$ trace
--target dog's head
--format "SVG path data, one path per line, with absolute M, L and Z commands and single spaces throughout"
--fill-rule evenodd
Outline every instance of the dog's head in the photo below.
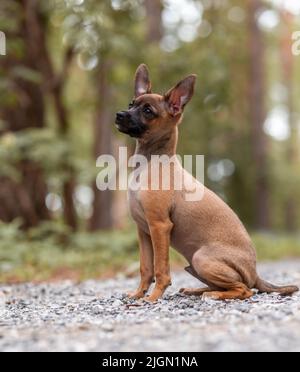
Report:
M 135 78 L 135 93 L 134 98 L 127 111 L 118 112 L 116 116 L 116 125 L 120 132 L 127 134 L 132 137 L 140 139 L 146 137 L 150 137 L 155 134 L 170 130 L 180 123 L 184 109 L 193 96 L 196 79 L 196 75 L 191 75 L 178 83 L 175 87 L 171 89 L 164 95 L 153 94 L 147 66 L 143 64 L 137 70 Z

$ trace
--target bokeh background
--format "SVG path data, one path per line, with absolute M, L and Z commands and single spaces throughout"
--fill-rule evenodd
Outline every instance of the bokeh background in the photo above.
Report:
M 136 231 L 127 213 L 126 192 L 98 192 L 95 186 L 97 157 L 102 154 L 116 154 L 119 146 L 126 146 L 133 152 L 135 142 L 120 135 L 113 126 L 115 112 L 127 107 L 133 95 L 133 75 L 138 64 L 145 62 L 150 66 L 155 91 L 163 93 L 188 73 L 198 73 L 197 93 L 188 108 L 180 132 L 179 154 L 204 154 L 206 158 L 206 184 L 222 197 L 235 210 L 251 232 L 261 260 L 300 256 L 300 149 L 300 57 L 292 54 L 292 34 L 300 29 L 300 5 L 298 0 L 12 0 L 0 0 L 0 30 L 6 33 L 8 54 L 0 58 L 0 281 L 10 282 L 70 278 L 74 280 L 115 275 L 133 275 L 139 270 Z M 181 264 L 181 258 L 172 252 L 174 266 Z

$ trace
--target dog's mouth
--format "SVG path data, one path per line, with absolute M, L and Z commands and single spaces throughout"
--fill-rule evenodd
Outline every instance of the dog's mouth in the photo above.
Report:
M 115 124 L 117 129 L 122 133 L 123 133 L 127 134 L 128 128 L 127 128 L 120 123 L 116 121 Z
M 124 124 L 117 121 L 115 123 L 116 127 L 120 133 L 121 133 L 125 134 L 130 135 L 130 127 L 128 125 L 124 125 Z

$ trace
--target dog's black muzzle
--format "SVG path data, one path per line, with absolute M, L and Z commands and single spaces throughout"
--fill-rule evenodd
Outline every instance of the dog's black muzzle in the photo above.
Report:
M 130 119 L 130 114 L 126 111 L 121 111 L 116 114 L 116 119 L 115 123 L 118 125 L 124 125 L 128 124 L 128 123 Z
M 116 120 L 115 122 L 117 127 L 120 132 L 128 135 L 134 138 L 139 138 L 144 134 L 148 127 L 139 120 L 132 115 L 127 111 L 121 111 L 116 114 Z

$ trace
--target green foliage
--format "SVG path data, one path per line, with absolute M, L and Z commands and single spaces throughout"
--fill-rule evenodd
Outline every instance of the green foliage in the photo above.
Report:
M 276 260 L 284 258 L 291 258 L 300 256 L 300 235 L 276 234 L 257 234 L 257 233 L 252 236 L 253 238 L 254 244 L 257 250 L 258 258 L 260 260 Z
M 70 146 L 66 140 L 61 138 L 53 131 L 49 129 L 28 129 L 14 133 L 10 132 L 0 137 L 0 176 L 7 176 L 18 180 L 19 172 L 19 166 L 20 162 L 32 161 L 40 166 L 50 178 L 52 177 L 59 178 L 62 183 L 66 176 L 64 169 L 65 164 L 73 164 Z
M 19 224 L 16 222 L 8 225 L 0 224 L 0 281 L 15 281 L 46 280 L 58 278 L 65 278 L 83 279 L 113 275 L 116 271 L 126 272 L 131 263 L 138 260 L 137 238 L 135 231 L 121 231 L 109 233 L 90 234 L 82 232 L 75 234 L 71 233 L 68 228 L 59 223 L 46 223 L 25 233 L 19 231 Z
M 40 74 L 36 71 L 25 67 L 20 65 L 21 66 L 17 66 L 13 69 L 12 70 L 12 75 L 13 77 L 18 79 L 19 78 L 25 81 L 27 81 L 36 84 L 41 84 L 42 82 L 42 78 Z

